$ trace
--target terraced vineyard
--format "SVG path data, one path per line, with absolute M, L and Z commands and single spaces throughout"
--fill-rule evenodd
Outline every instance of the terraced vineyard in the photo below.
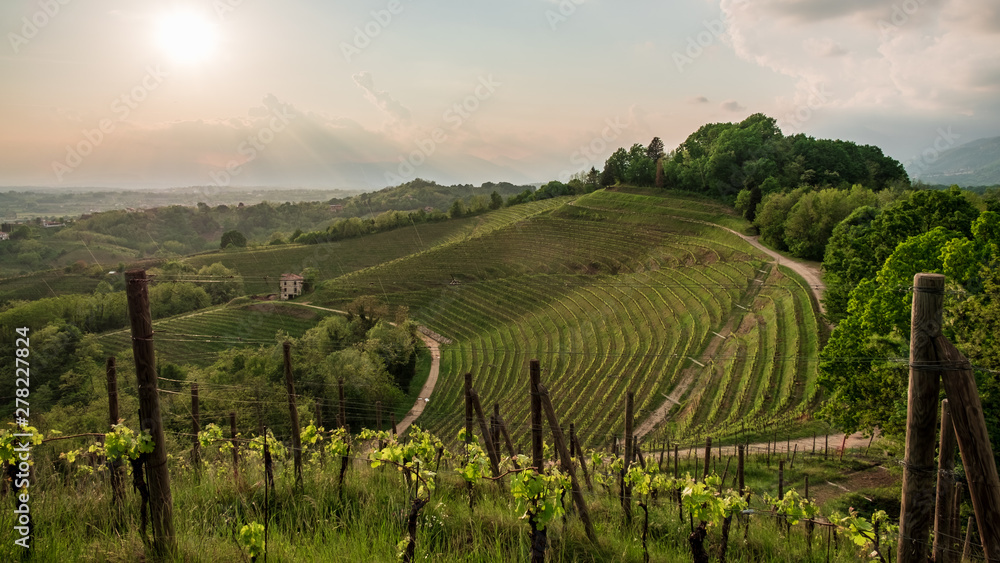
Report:
M 789 421 L 807 412 L 816 398 L 815 374 L 819 327 L 807 287 L 789 272 L 777 269 L 750 244 L 722 228 L 696 221 L 719 222 L 738 229 L 741 220 L 719 206 L 684 197 L 601 191 L 502 226 L 485 235 L 450 244 L 330 280 L 313 297 L 326 305 L 341 305 L 360 295 L 375 294 L 396 305 L 408 305 L 414 318 L 454 342 L 442 347 L 441 371 L 435 394 L 417 423 L 441 436 L 454 437 L 463 423 L 462 375 L 471 372 L 484 405 L 498 402 L 513 435 L 528 435 L 527 360 L 538 357 L 558 411 L 569 414 L 583 442 L 600 445 L 622 430 L 626 390 L 635 391 L 637 420 L 664 417 L 668 422 L 648 427 L 667 428 L 675 436 L 709 431 L 719 435 L 770 422 Z
M 276 331 L 282 330 L 294 337 L 300 336 L 329 313 L 281 303 L 267 302 L 235 307 L 217 307 L 190 314 L 154 321 L 155 340 L 157 357 L 161 361 L 203 366 L 211 364 L 219 352 L 230 348 L 274 343 Z M 114 355 L 131 350 L 131 342 L 128 329 L 102 334 L 100 338 L 107 354 Z
M 312 245 L 286 245 L 237 251 L 213 252 L 190 257 L 184 261 L 196 268 L 220 262 L 229 268 L 234 268 L 243 274 L 246 291 L 251 294 L 276 293 L 281 273 L 298 273 L 309 266 L 320 269 L 320 279 L 327 279 L 415 254 L 445 244 L 453 243 L 487 234 L 493 230 L 562 204 L 566 198 L 558 198 L 501 209 L 485 215 L 418 225 L 341 241 Z

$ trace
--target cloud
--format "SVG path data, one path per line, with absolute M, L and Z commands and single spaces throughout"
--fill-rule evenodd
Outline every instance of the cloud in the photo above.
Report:
M 709 100 L 706 96 L 702 95 L 698 96 L 687 99 L 689 103 L 702 104 L 707 103 L 710 101 Z
M 388 92 L 376 88 L 372 74 L 367 71 L 363 71 L 353 76 L 355 83 L 365 91 L 366 98 L 395 121 L 405 121 L 409 119 L 411 115 L 409 110 L 396 100 L 390 96 Z
M 721 0 L 730 44 L 737 56 L 795 80 L 795 92 L 778 102 L 778 112 L 792 112 L 804 106 L 818 89 L 826 88 L 832 93 L 824 107 L 859 110 L 925 111 L 962 114 L 986 106 L 1000 94 L 1000 60 L 994 54 L 1000 50 L 1000 9 L 993 0 L 876 0 L 849 0 L 838 2 L 819 0 L 761 0 L 750 3 L 733 0 Z
M 741 111 L 747 108 L 734 100 L 729 101 L 723 102 L 720 106 L 722 109 L 733 112 Z

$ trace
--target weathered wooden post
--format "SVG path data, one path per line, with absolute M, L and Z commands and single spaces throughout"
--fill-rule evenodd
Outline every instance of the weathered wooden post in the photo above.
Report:
M 302 484 L 302 464 L 301 431 L 297 409 L 290 353 L 291 346 L 291 342 L 285 341 L 283 345 L 284 374 L 290 415 L 293 452 L 294 468 L 297 486 Z
M 238 462 L 239 458 L 238 453 L 237 429 L 236 424 L 236 412 L 230 412 L 229 415 L 231 434 L 231 440 L 234 476 L 234 483 L 239 483 L 239 475 Z
M 744 462 L 745 446 L 741 443 L 738 447 L 738 494 L 742 497 L 744 489 Z
M 624 466 L 620 474 L 622 497 L 622 504 L 624 511 L 626 522 L 630 524 L 632 520 L 631 501 L 631 486 L 625 482 L 625 476 L 628 472 L 632 461 L 633 451 L 633 442 L 632 438 L 633 428 L 633 409 L 634 393 L 630 390 L 626 395 L 625 418 L 624 451 L 625 453 Z
M 539 391 L 539 398 L 548 419 L 556 449 L 560 451 L 560 461 L 563 471 L 569 474 L 571 482 L 571 494 L 585 528 L 585 532 L 592 543 L 597 544 L 597 539 L 582 492 L 577 479 L 572 458 L 569 454 L 562 432 L 547 390 L 540 382 L 537 387 Z
M 943 336 L 939 335 L 934 341 L 937 361 L 942 366 L 944 390 L 948 398 L 952 422 L 967 477 L 967 486 L 986 560 L 991 563 L 1000 562 L 1000 492 L 1000 482 L 981 402 L 970 362 Z
M 141 429 L 149 431 L 153 438 L 154 446 L 146 461 L 147 473 L 149 477 L 150 511 L 152 518 L 154 551 L 161 555 L 173 553 L 176 547 L 172 511 L 172 504 L 165 438 L 160 409 L 151 317 L 148 294 L 148 280 L 145 269 L 126 271 L 126 294 L 138 388 L 139 405 L 142 416 L 140 423 Z
M 953 475 L 955 450 L 956 446 L 955 435 L 952 425 L 948 399 L 943 399 L 941 405 L 940 440 L 938 459 L 937 492 L 933 550 L 935 563 L 950 563 L 954 562 L 953 552 L 954 542 L 950 537 L 955 479 Z
M 707 436 L 706 441 L 705 454 L 704 465 L 704 469 L 702 478 L 702 482 L 706 482 L 705 481 L 709 472 L 709 465 L 711 457 L 711 452 L 712 438 Z
M 939 361 L 934 351 L 934 340 L 941 332 L 945 278 L 939 274 L 917 274 L 914 279 L 914 291 L 912 300 L 907 424 L 898 547 L 898 563 L 925 563 L 930 551 L 927 539 L 932 525 L 935 489 L 934 442 L 940 377 L 937 365 Z
M 529 389 L 530 397 L 532 440 L 532 462 L 537 472 L 544 472 L 544 464 L 542 408 L 539 396 L 540 372 L 540 364 L 538 360 L 530 360 L 529 365 L 530 385 Z
M 200 443 L 198 436 L 200 429 L 199 398 L 199 390 L 197 382 L 191 384 L 192 420 L 192 464 L 196 472 L 200 470 Z
M 106 359 L 106 371 L 109 407 L 109 420 L 111 428 L 118 424 L 120 419 L 119 410 L 116 364 L 116 359 L 113 355 Z M 123 477 L 121 461 L 110 462 L 110 477 L 112 492 L 112 500 L 116 518 L 120 519 L 124 494 L 123 487 Z

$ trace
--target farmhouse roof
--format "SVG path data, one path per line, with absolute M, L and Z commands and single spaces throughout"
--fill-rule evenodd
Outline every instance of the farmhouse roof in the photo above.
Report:
M 281 275 L 281 280 L 293 281 L 298 280 L 302 280 L 305 279 L 301 276 L 296 274 L 291 274 L 287 273 Z

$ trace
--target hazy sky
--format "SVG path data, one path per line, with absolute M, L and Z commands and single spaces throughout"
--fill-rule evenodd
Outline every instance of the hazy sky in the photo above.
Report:
M 669 150 L 705 122 L 738 121 L 757 111 L 776 117 L 784 131 L 876 144 L 901 161 L 930 161 L 942 149 L 1000 132 L 1000 4 L 994 0 L 533 0 L 351 0 L 220 0 L 139 2 L 115 0 L 4 0 L 0 5 L 0 124 L 0 186 L 127 186 L 254 185 L 375 189 L 417 177 L 452 183 L 549 181 L 593 165 L 599 168 L 613 149 L 661 136 Z

